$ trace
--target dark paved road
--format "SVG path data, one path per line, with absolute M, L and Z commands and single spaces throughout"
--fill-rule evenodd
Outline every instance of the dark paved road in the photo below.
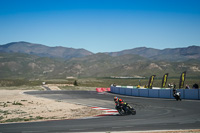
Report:
M 188 100 L 176 101 L 172 99 L 157 99 L 151 98 L 131 97 L 119 95 L 109 94 L 111 93 L 103 94 L 99 94 L 95 92 L 85 91 L 41 91 L 35 92 L 29 92 L 29 94 L 52 99 L 65 101 L 72 103 L 80 103 L 86 105 L 93 106 L 97 106 L 114 109 L 113 97 L 117 96 L 122 98 L 133 106 L 137 111 L 137 115 L 121 116 L 111 116 L 101 117 L 90 119 L 68 120 L 55 121 L 37 122 L 24 123 L 4 124 L 0 124 L 0 132 L 28 133 L 43 132 L 55 132 L 59 133 L 64 132 L 91 132 L 104 131 L 102 132 L 111 131 L 129 131 L 152 130 L 157 130 L 180 129 L 200 129 L 200 101 L 192 100 Z

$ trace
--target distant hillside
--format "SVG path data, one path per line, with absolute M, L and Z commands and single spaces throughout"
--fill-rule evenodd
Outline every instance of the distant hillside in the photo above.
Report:
M 184 61 L 180 62 L 158 61 L 153 61 L 144 57 L 143 57 L 136 55 L 130 55 L 132 54 L 113 57 L 105 54 L 96 54 L 94 55 L 88 56 L 86 57 L 73 59 L 68 61 L 67 63 L 68 69 L 68 73 L 70 73 L 77 72 L 75 76 L 82 76 L 102 77 L 119 76 L 144 77 L 148 77 L 153 74 L 157 74 L 157 77 L 162 77 L 164 73 L 170 73 L 170 77 L 179 77 L 180 75 L 183 71 L 187 71 L 187 76 L 192 77 L 200 77 L 200 61 L 196 60 Z
M 112 56 L 119 56 L 128 54 L 132 54 L 139 55 L 143 57 L 147 57 L 147 58 L 158 55 L 158 54 L 160 50 L 151 48 L 141 47 L 137 47 L 139 48 L 136 48 L 124 50 L 117 52 L 112 52 L 106 53 Z
M 5 79 L 15 78 L 20 79 L 30 79 L 49 78 L 53 78 L 55 75 L 55 78 L 64 78 L 59 74 L 63 72 L 65 66 L 63 61 L 58 60 L 45 57 L 40 57 L 33 55 L 24 54 L 18 53 L 0 53 L 0 78 Z
M 59 58 L 70 59 L 76 57 L 81 57 L 91 55 L 94 53 L 88 51 L 84 49 L 78 49 L 62 47 L 50 47 L 43 45 L 39 44 L 35 44 L 26 42 L 13 42 L 4 45 L 0 45 L 0 52 L 15 53 L 23 53 L 40 56 L 43 57 L 48 57 Z
M 177 61 L 185 61 L 189 59 L 196 59 L 200 60 L 200 46 L 188 46 L 190 47 L 183 48 L 179 48 L 169 49 L 171 48 L 161 50 L 150 48 L 143 47 L 137 48 L 126 50 L 121 51 L 117 52 L 111 52 L 106 54 L 108 54 L 112 56 L 119 56 L 129 54 L 134 54 L 139 55 L 143 57 L 146 57 L 150 59 L 157 60 Z
M 121 52 L 101 53 L 93 54 L 93 53 L 83 49 L 77 49 L 61 47 L 48 47 L 43 45 L 24 42 L 18 42 L 16 43 L 11 43 L 4 45 L 0 45 L 0 78 L 3 79 L 15 78 L 36 79 L 64 79 L 67 77 L 109 77 L 114 76 L 137 77 L 148 77 L 154 74 L 156 75 L 156 78 L 161 78 L 165 73 L 169 73 L 169 77 L 179 77 L 183 71 L 187 71 L 187 77 L 196 77 L 200 78 L 200 46 L 192 46 L 185 48 L 166 49 L 162 50 L 155 49 L 142 47 L 133 49 L 120 51 Z
M 117 57 L 113 57 L 109 55 L 103 54 L 96 54 L 80 58 L 74 58 L 70 60 L 61 60 L 53 58 L 43 57 L 32 55 L 16 53 L 0 53 L 0 78 L 3 79 L 17 78 L 18 79 L 66 79 L 66 77 L 104 77 L 119 76 L 142 77 L 148 77 L 155 74 L 157 78 L 162 77 L 164 73 L 169 73 L 169 77 L 179 77 L 181 72 L 187 71 L 187 77 L 196 77 L 200 78 L 200 61 L 194 60 L 179 62 L 155 61 L 136 55 L 125 55 Z

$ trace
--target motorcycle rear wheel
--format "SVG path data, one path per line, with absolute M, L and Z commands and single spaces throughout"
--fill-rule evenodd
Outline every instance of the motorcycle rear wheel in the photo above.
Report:
M 136 115 L 136 110 L 133 108 L 128 108 L 129 111 L 132 115 Z

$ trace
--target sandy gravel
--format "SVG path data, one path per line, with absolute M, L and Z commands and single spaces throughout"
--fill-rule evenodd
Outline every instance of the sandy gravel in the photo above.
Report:
M 102 113 L 101 111 L 94 110 L 89 107 L 67 103 L 62 101 L 58 101 L 42 98 L 35 97 L 30 95 L 24 94 L 24 90 L 0 90 L 0 123 L 15 122 L 34 121 L 62 119 L 71 119 L 95 116 Z
M 47 87 L 52 90 L 62 90 L 57 86 L 75 86 L 72 84 L 47 84 L 43 85 L 43 86 Z

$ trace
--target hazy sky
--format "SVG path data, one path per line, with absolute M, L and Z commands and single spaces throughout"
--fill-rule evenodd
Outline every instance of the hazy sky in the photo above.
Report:
M 49 46 L 60 46 L 76 48 L 83 48 L 95 53 L 100 52 L 112 52 L 139 47 L 150 47 L 159 49 L 181 47 L 186 47 L 192 45 L 200 46 L 200 0 L 0 0 L 0 45 L 5 44 L 10 42 L 25 41 L 33 43 L 43 44 Z

